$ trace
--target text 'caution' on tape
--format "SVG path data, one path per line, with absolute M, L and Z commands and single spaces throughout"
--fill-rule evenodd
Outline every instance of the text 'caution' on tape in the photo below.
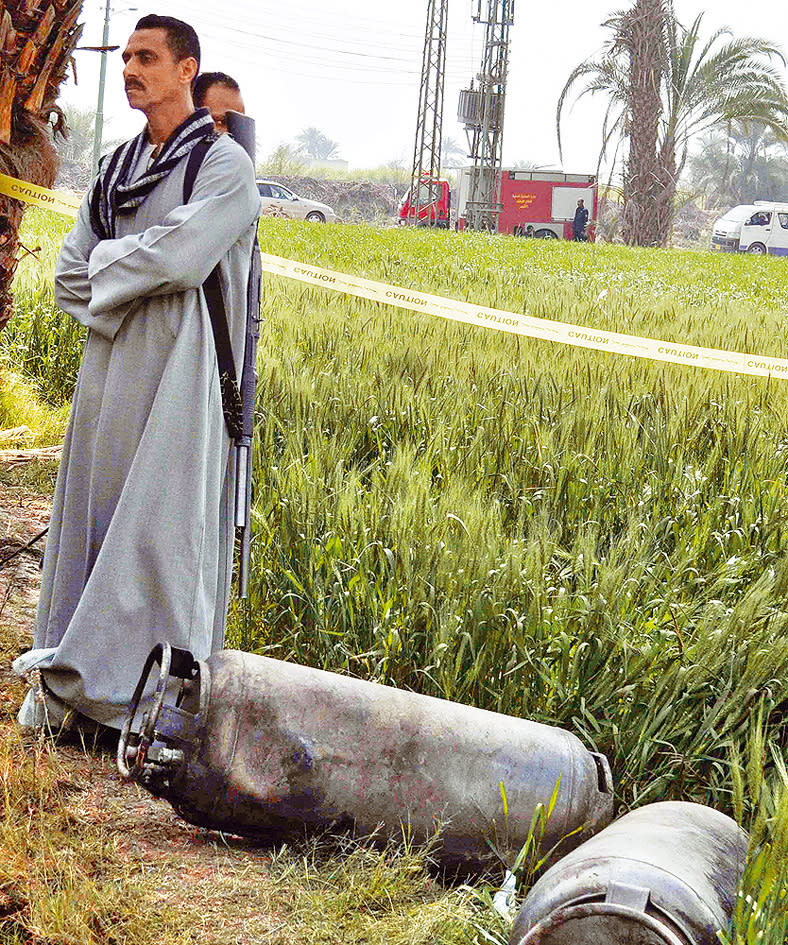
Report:
M 408 310 L 425 313 L 446 319 L 537 339 L 551 341 L 583 348 L 628 355 L 639 358 L 752 376 L 788 378 L 788 360 L 779 358 L 688 345 L 591 328 L 462 302 L 306 264 L 271 254 L 262 253 L 262 269 L 268 273 L 294 279 L 301 282 Z M 0 173 L 0 193 L 75 218 L 81 200 L 80 196 L 51 190 Z
M 640 358 L 748 375 L 781 378 L 788 378 L 788 360 L 778 358 L 693 346 L 601 330 L 481 306 L 428 294 L 305 264 L 274 255 L 262 253 L 262 266 L 264 271 L 343 293 L 468 324 L 543 340 L 547 340 L 584 348 L 629 355 Z
M 81 202 L 81 196 L 61 191 L 56 191 L 6 175 L 0 173 L 0 194 L 37 206 L 46 208 L 70 217 L 75 217 Z

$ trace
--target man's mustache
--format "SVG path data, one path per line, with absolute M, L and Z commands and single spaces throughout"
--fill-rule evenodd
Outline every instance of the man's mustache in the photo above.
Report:
M 138 89 L 143 90 L 144 88 L 143 84 L 134 80 L 130 80 L 125 83 L 125 90 L 128 91 L 134 89 Z

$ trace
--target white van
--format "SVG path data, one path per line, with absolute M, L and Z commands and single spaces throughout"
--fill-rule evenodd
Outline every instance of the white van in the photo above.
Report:
M 768 201 L 756 201 L 752 204 L 740 205 L 730 210 L 714 224 L 712 237 L 712 250 L 788 256 L 788 203 L 780 203 Z

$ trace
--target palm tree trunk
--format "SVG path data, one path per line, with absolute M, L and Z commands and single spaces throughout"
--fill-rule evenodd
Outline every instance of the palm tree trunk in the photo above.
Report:
M 658 188 L 655 201 L 656 241 L 653 245 L 666 246 L 670 240 L 675 214 L 675 201 L 677 182 L 680 175 L 676 162 L 676 144 L 672 138 L 666 138 L 660 149 L 658 172 Z
M 0 160 L 0 172 L 48 187 L 53 185 L 57 168 L 57 161 L 48 121 L 83 27 L 76 22 L 81 10 L 83 0 L 53 0 L 41 4 L 34 0 L 0 0 Z M 12 315 L 11 285 L 16 267 L 19 247 L 18 233 L 25 207 L 18 201 L 0 196 L 0 330 Z
M 632 10 L 623 18 L 621 39 L 629 54 L 628 112 L 629 116 L 629 152 L 625 174 L 625 205 L 623 225 L 623 239 L 628 245 L 647 246 L 660 245 L 661 237 L 658 216 L 658 205 L 661 186 L 659 167 L 658 142 L 659 124 L 662 113 L 661 85 L 667 56 L 664 35 L 666 11 L 663 0 L 636 0 Z

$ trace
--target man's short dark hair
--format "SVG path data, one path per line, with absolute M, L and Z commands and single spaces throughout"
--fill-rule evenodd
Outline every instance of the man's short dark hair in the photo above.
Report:
M 217 84 L 222 85 L 236 92 L 240 92 L 240 88 L 237 82 L 230 76 L 222 72 L 206 72 L 198 75 L 193 82 L 192 87 L 192 95 L 195 106 L 199 108 L 204 106 L 205 98 L 208 91 L 212 86 Z
M 149 14 L 139 19 L 134 30 L 147 29 L 161 29 L 165 31 L 167 38 L 167 45 L 177 62 L 190 57 L 195 58 L 199 69 L 200 57 L 200 44 L 196 31 L 188 24 L 174 17 Z

